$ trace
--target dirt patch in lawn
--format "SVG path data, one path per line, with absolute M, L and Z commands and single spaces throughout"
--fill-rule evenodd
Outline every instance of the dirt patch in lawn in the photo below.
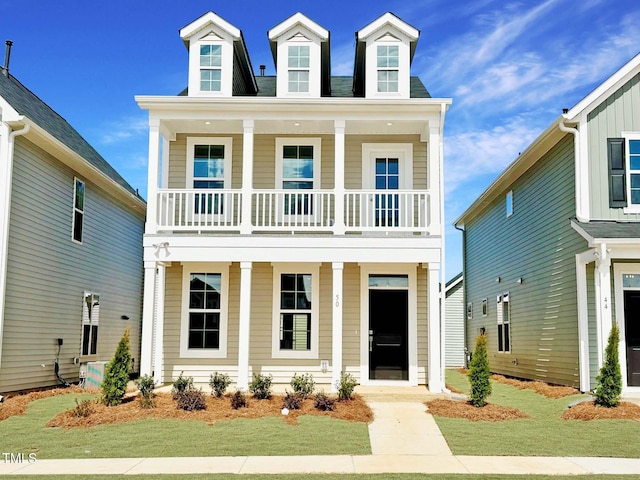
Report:
M 548 398 L 556 399 L 578 394 L 581 393 L 573 387 L 553 385 L 540 381 L 522 380 L 511 378 L 496 374 L 491 375 L 491 379 L 499 383 L 510 385 L 520 389 L 527 389 L 532 390 L 539 394 L 543 395 Z
M 583 421 L 602 419 L 623 419 L 640 421 L 640 406 L 627 402 L 622 402 L 616 407 L 608 408 L 597 405 L 592 401 L 580 403 L 565 411 L 562 416 L 563 419 L 568 420 L 572 419 L 577 420 L 585 420 Z
M 489 421 L 493 422 L 524 418 L 528 418 L 528 415 L 521 411 L 513 408 L 494 404 L 488 404 L 483 407 L 475 407 L 469 402 L 437 399 L 425 403 L 430 414 L 452 418 L 461 418 L 473 421 Z
M 10 417 L 24 414 L 30 401 L 61 395 L 70 394 L 96 394 L 98 390 L 89 390 L 81 388 L 77 386 L 73 386 L 68 388 L 58 388 L 42 390 L 8 396 L 0 405 L 0 421 L 4 420 Z
M 242 408 L 235 410 L 231 407 L 229 395 L 219 398 L 207 395 L 206 400 L 206 409 L 198 411 L 187 411 L 178 409 L 171 395 L 162 393 L 155 397 L 155 407 L 148 409 L 141 408 L 138 398 L 132 398 L 118 406 L 108 407 L 98 403 L 92 404 L 92 413 L 86 417 L 76 417 L 72 410 L 61 413 L 49 422 L 46 426 L 53 427 L 71 428 L 123 423 L 146 418 L 165 418 L 199 420 L 211 425 L 220 420 L 240 418 L 261 418 L 266 416 L 281 417 L 289 424 L 297 424 L 297 418 L 302 415 L 317 415 L 357 422 L 370 422 L 373 418 L 372 412 L 361 396 L 355 395 L 351 401 L 341 402 L 336 402 L 335 411 L 322 411 L 315 408 L 313 399 L 306 399 L 299 410 L 292 410 L 285 417 L 281 412 L 283 401 L 282 396 L 275 395 L 267 400 L 259 400 L 247 397 L 247 408 Z

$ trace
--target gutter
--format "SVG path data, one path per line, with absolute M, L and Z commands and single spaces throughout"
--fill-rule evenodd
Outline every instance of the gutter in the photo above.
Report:
M 12 185 L 13 155 L 15 137 L 27 134 L 30 130 L 30 125 L 24 124 L 22 129 L 11 131 L 9 125 L 5 123 L 0 123 L 0 128 L 9 132 L 5 141 L 0 134 L 0 154 L 4 151 L 4 155 L 0 155 L 0 167 L 4 167 L 4 181 L 6 187 L 3 198 L 0 199 L 0 205 L 4 206 L 3 218 L 0 218 L 0 368 L 2 361 L 2 344 L 6 295 L 6 284 L 8 264 L 8 247 L 9 227 Z
M 558 128 L 563 132 L 573 134 L 574 140 L 574 152 L 575 174 L 575 192 L 576 214 L 577 219 L 581 222 L 587 223 L 590 219 L 585 214 L 584 206 L 582 204 L 586 192 L 583 192 L 581 178 L 582 180 L 582 175 L 583 165 L 581 164 L 580 147 L 580 131 L 574 127 L 568 127 L 565 123 L 565 118 L 561 117 L 558 121 Z

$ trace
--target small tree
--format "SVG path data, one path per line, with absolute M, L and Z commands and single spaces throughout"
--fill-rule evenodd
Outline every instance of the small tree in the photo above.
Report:
M 106 365 L 105 370 L 104 379 L 101 386 L 102 392 L 102 402 L 108 406 L 114 406 L 120 404 L 124 396 L 129 379 L 129 371 L 131 359 L 130 348 L 130 333 L 127 328 L 118 344 L 115 354 L 111 361 Z
M 490 371 L 487 350 L 487 338 L 485 334 L 477 336 L 475 347 L 469 366 L 468 376 L 471 387 L 471 403 L 477 407 L 482 407 L 486 405 L 486 398 L 491 394 Z
M 605 352 L 605 359 L 597 379 L 598 383 L 595 392 L 595 403 L 605 407 L 614 407 L 618 406 L 622 389 L 622 380 L 619 362 L 618 346 L 619 340 L 619 330 L 615 321 L 612 326 Z

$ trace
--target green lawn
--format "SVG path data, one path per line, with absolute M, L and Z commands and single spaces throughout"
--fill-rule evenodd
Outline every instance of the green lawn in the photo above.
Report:
M 74 406 L 74 399 L 83 397 L 72 394 L 38 400 L 30 404 L 25 415 L 10 418 L 0 423 L 0 435 L 3 452 L 36 452 L 39 459 L 66 458 L 189 456 L 222 456 L 371 454 L 367 424 L 350 422 L 323 417 L 308 416 L 298 417 L 299 425 L 289 425 L 280 418 L 244 419 L 221 421 L 212 426 L 199 421 L 190 421 L 167 419 L 150 419 L 121 424 L 68 430 L 45 427 L 46 423 L 57 414 Z
M 519 390 L 514 387 L 492 381 L 493 393 L 488 400 L 492 403 L 513 407 L 521 410 L 528 414 L 531 418 L 501 422 L 473 422 L 461 419 L 435 417 L 436 421 L 454 454 L 461 455 L 585 456 L 622 457 L 640 457 L 640 422 L 629 420 L 596 420 L 587 422 L 575 420 L 562 420 L 561 416 L 568 404 L 584 396 L 578 395 L 555 400 L 549 399 L 529 390 Z M 451 369 L 447 374 L 447 383 L 468 393 L 469 387 L 467 377 Z

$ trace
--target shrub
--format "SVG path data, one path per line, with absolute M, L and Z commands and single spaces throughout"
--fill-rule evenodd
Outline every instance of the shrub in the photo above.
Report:
M 176 393 L 177 408 L 182 410 L 191 411 L 202 410 L 206 409 L 206 403 L 205 396 L 201 389 L 191 388 L 181 392 Z
M 105 367 L 104 379 L 101 386 L 102 392 L 102 401 L 105 405 L 110 406 L 118 405 L 122 402 L 129 380 L 129 367 L 131 362 L 130 345 L 130 336 L 129 329 L 126 329 L 118 345 L 113 358 Z
M 224 395 L 227 389 L 231 383 L 231 378 L 227 375 L 216 372 L 213 374 L 211 374 L 209 384 L 212 390 L 212 394 L 216 397 L 220 397 Z
M 622 380 L 618 354 L 619 332 L 618 325 L 614 322 L 612 326 L 605 352 L 605 359 L 599 373 L 597 380 L 598 383 L 595 392 L 595 403 L 608 408 L 618 406 L 622 388 Z
M 315 396 L 314 407 L 322 411 L 335 411 L 335 400 L 327 395 L 324 391 L 319 391 Z
M 152 408 L 154 405 L 153 399 L 154 395 L 153 390 L 155 386 L 155 381 L 152 376 L 148 375 L 144 375 L 135 381 L 136 385 L 140 392 L 140 403 L 143 408 Z
M 181 372 L 177 379 L 174 380 L 172 384 L 172 395 L 175 401 L 178 395 L 186 391 L 194 389 L 193 381 L 193 377 L 183 377 L 183 372 Z
M 490 381 L 490 370 L 487 352 L 487 338 L 485 334 L 477 336 L 474 351 L 469 364 L 468 376 L 471 388 L 470 398 L 471 404 L 477 407 L 482 407 L 486 405 L 486 399 L 491 393 L 492 389 Z
M 72 410 L 74 417 L 87 417 L 94 412 L 94 401 L 90 399 L 87 399 L 80 402 L 79 403 L 76 397 L 75 402 L 76 406 Z
M 233 409 L 246 408 L 247 406 L 247 400 L 245 394 L 240 390 L 236 390 L 232 395 L 230 401 L 231 401 L 231 405 Z
M 290 384 L 296 394 L 300 396 L 304 399 L 310 397 L 313 393 L 315 387 L 315 383 L 311 374 L 307 374 L 299 375 L 295 374 L 291 380 Z
M 341 372 L 340 379 L 336 383 L 336 387 L 338 391 L 338 397 L 339 401 L 346 401 L 351 400 L 357 382 L 351 374 L 347 373 Z
M 296 410 L 300 409 L 303 400 L 302 396 L 296 393 L 287 391 L 285 396 L 283 398 L 283 408 L 286 408 L 290 410 Z
M 255 398 L 260 399 L 266 399 L 270 398 L 271 394 L 271 385 L 274 378 L 270 375 L 262 375 L 254 374 L 252 382 L 249 385 L 249 389 L 252 393 Z

